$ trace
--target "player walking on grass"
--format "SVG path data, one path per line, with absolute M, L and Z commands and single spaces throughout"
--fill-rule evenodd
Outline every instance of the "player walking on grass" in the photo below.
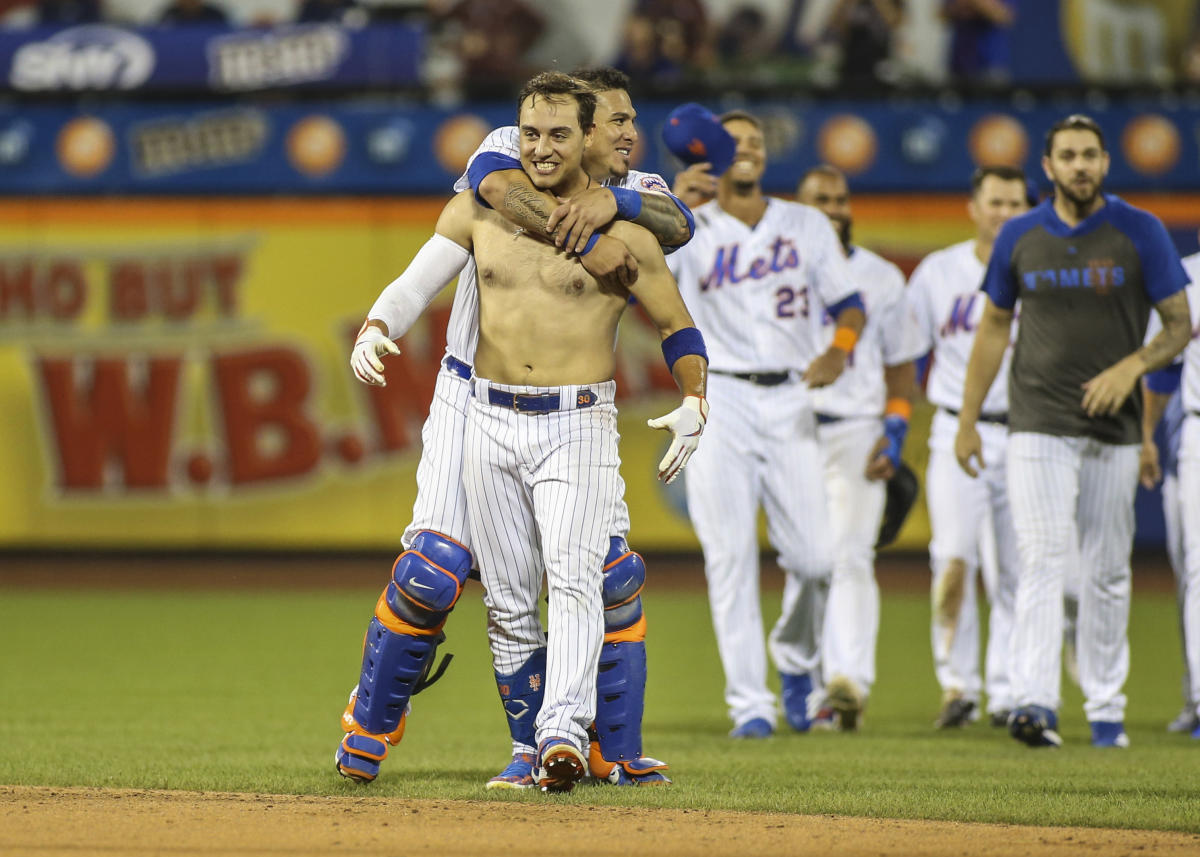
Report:
M 1094 747 L 1126 747 L 1124 686 L 1129 664 L 1127 631 L 1131 581 L 1130 558 L 1141 435 L 1141 397 L 1131 395 L 1143 373 L 1166 366 L 1187 343 L 1190 330 L 1186 274 L 1164 227 L 1154 216 L 1100 191 L 1110 163 L 1101 128 L 1089 117 L 1074 114 L 1056 123 L 1047 134 L 1042 166 L 1055 188 L 1054 196 L 1001 228 L 982 287 L 988 298 L 971 353 L 955 445 L 957 461 L 973 477 L 988 463 L 977 427 L 987 392 L 1008 348 L 1014 305 L 1021 300 L 1021 315 L 1009 377 L 1008 487 L 1020 558 L 1013 636 L 1013 692 L 1017 706 L 1008 724 L 1013 737 L 1033 747 L 1058 746 L 1064 578 L 1078 551 L 1081 583 L 1077 631 L 1080 679 Z M 1143 346 L 1151 308 L 1159 312 L 1164 330 Z
M 822 643 L 822 692 L 841 706 L 836 718 L 832 707 L 819 714 L 813 725 L 853 730 L 875 679 L 875 652 L 879 621 L 879 591 L 875 576 L 875 546 L 886 504 L 886 482 L 898 471 L 917 379 L 913 359 L 923 353 L 920 333 L 905 297 L 904 275 L 894 264 L 851 241 L 853 222 L 848 185 L 842 172 L 822 164 L 808 171 L 798 185 L 797 201 L 821 210 L 832 222 L 866 310 L 867 321 L 842 374 L 831 384 L 813 392 L 829 507 L 834 557 Z M 832 318 L 824 317 L 826 330 L 832 336 Z
M 737 142 L 733 163 L 720 179 L 716 199 L 696 211 L 696 236 L 669 259 L 684 298 L 705 334 L 710 352 L 709 398 L 715 403 L 704 448 L 686 473 L 687 508 L 704 554 L 712 618 L 726 681 L 725 696 L 737 738 L 765 738 L 774 732 L 777 702 L 767 687 L 759 588 L 757 517 L 760 506 L 766 509 L 769 536 L 786 574 L 782 616 L 770 634 L 771 653 L 782 678 L 784 707 L 789 724 L 800 732 L 809 729 L 813 674 L 820 662 L 820 637 L 833 556 L 811 388 L 829 385 L 840 375 L 864 325 L 862 304 L 837 238 L 826 216 L 809 207 L 764 196 L 760 186 L 767 159 L 761 124 L 749 114 L 734 111 L 719 120 Z M 821 324 L 826 306 L 838 325 L 831 346 Z
M 1184 708 L 1168 726 L 1168 731 L 1188 733 L 1200 739 L 1200 617 L 1200 252 L 1183 259 L 1183 265 L 1191 280 L 1187 290 L 1189 306 L 1192 316 L 1192 337 L 1179 362 L 1147 375 L 1143 383 L 1145 406 L 1141 471 L 1143 485 L 1150 490 L 1161 478 L 1169 560 L 1176 578 L 1177 596 L 1184 661 L 1183 684 Z M 1151 437 L 1162 419 L 1165 445 L 1161 459 Z
M 941 709 L 934 725 L 939 728 L 961 727 L 978 716 L 981 688 L 976 572 L 981 568 L 991 605 L 986 660 L 987 706 L 993 725 L 1005 725 L 1012 706 L 1010 641 L 1018 562 L 1006 483 L 1009 348 L 1005 349 L 994 381 L 986 393 L 978 425 L 986 463 L 975 480 L 968 477 L 954 460 L 954 442 L 971 347 L 984 310 L 985 298 L 979 291 L 998 231 L 1009 219 L 1030 209 L 1025 174 L 1008 166 L 981 167 L 973 173 L 967 211 L 976 229 L 975 237 L 929 255 L 915 268 L 907 292 L 932 361 L 926 396 L 937 408 L 930 431 L 926 494 L 931 527 L 931 639 L 936 676 L 942 691 Z M 994 562 L 983 562 L 990 548 Z M 987 573 L 994 566 L 995 580 Z
M 471 370 L 478 334 L 478 302 L 474 258 L 439 230 L 400 278 L 388 287 L 372 309 L 355 349 L 355 372 L 365 383 L 382 383 L 383 364 L 377 359 L 395 347 L 391 341 L 404 333 L 440 288 L 461 271 L 447 332 L 447 350 L 425 427 L 414 516 L 402 539 L 405 549 L 369 629 L 360 683 L 390 685 L 386 693 L 353 694 L 342 721 L 347 733 L 337 754 L 341 773 L 364 782 L 375 778 L 389 746 L 400 741 L 410 698 L 433 658 L 440 630 L 459 593 L 447 593 L 419 630 L 395 626 L 385 598 L 414 569 L 423 569 L 428 562 L 416 539 L 431 553 L 443 545 L 461 546 L 460 563 L 473 564 L 461 476 L 462 445 Z M 620 240 L 592 231 L 610 217 L 616 200 L 624 202 L 619 215 L 646 227 L 667 244 L 687 241 L 691 231 L 691 213 L 669 193 L 661 177 L 629 170 L 629 154 L 637 138 L 625 77 L 609 68 L 578 73 L 597 90 L 597 132 L 586 154 L 589 173 L 611 185 L 583 191 L 561 207 L 555 197 L 537 189 L 521 169 L 517 127 L 495 130 L 472 159 L 470 173 L 455 185 L 461 191 L 474 184 L 480 196 L 529 235 L 564 243 L 578 234 L 591 249 L 579 256 L 582 264 L 599 277 L 616 272 L 623 281 L 636 275 L 636 262 Z M 646 674 L 644 641 L 645 623 L 638 594 L 646 573 L 640 557 L 625 545 L 629 517 L 622 502 L 604 568 L 607 632 L 601 660 L 603 692 L 597 703 L 597 741 L 589 760 L 593 776 L 619 784 L 668 784 L 662 763 L 642 755 L 641 721 Z M 489 788 L 523 788 L 533 786 L 534 725 L 544 691 L 545 650 L 539 650 L 517 672 L 495 676 L 513 740 L 513 761 L 487 784 Z

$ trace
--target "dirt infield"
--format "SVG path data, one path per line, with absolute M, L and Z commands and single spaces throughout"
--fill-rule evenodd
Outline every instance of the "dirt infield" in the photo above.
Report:
M 427 855 L 451 857 L 528 852 L 603 857 L 626 854 L 781 857 L 810 853 L 849 855 L 936 857 L 1086 854 L 1127 854 L 1182 855 L 1200 852 L 1200 835 L 1148 831 L 1031 827 L 753 813 L 617 808 L 580 805 L 575 796 L 547 799 L 547 806 L 498 802 L 325 798 L 243 794 L 0 786 L 0 854 L 45 857 L 166 857 L 236 857 L 368 854 L 380 857 Z

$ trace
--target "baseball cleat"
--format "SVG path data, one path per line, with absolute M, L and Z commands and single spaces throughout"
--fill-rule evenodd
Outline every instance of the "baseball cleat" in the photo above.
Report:
M 1042 706 L 1023 706 L 1014 710 L 1009 720 L 1009 731 L 1014 738 L 1034 748 L 1047 747 L 1060 747 L 1063 741 L 1057 732 L 1057 716 L 1055 712 Z
M 1169 733 L 1190 733 L 1200 726 L 1200 718 L 1193 707 L 1189 705 L 1184 707 L 1174 720 L 1169 723 L 1166 728 Z
M 839 731 L 857 731 L 864 704 L 862 692 L 852 680 L 842 675 L 833 676 L 826 689 L 826 705 L 834 710 L 836 716 L 837 724 Z
M 536 761 L 536 756 L 531 753 L 518 753 L 513 755 L 512 759 L 506 768 L 487 782 L 485 788 L 489 790 L 496 789 L 526 789 L 534 787 L 533 771 Z
M 835 713 L 832 708 L 826 707 L 821 707 L 811 721 L 811 731 L 832 731 L 837 728 L 836 717 Z
M 990 712 L 989 717 L 990 725 L 995 728 L 1007 727 L 1012 712 L 1008 709 L 1001 709 L 1001 710 Z
M 729 733 L 729 737 L 737 739 L 761 739 L 770 737 L 774 732 L 774 726 L 766 718 L 757 717 L 738 725 Z
M 812 724 L 808 714 L 808 701 L 813 689 L 812 679 L 809 674 L 791 674 L 780 672 L 782 695 L 782 701 L 787 722 L 796 732 L 805 732 L 809 730 Z
M 1200 740 L 1200 723 L 1198 723 L 1196 727 L 1191 734 L 1191 738 L 1194 739 Z
M 386 743 L 378 737 L 355 733 L 348 733 L 344 737 L 335 756 L 336 769 L 342 776 L 360 783 L 372 782 L 378 775 L 381 761 L 386 757 L 388 750 Z
M 1092 747 L 1105 748 L 1127 748 L 1130 743 L 1122 722 L 1098 721 L 1090 721 L 1090 725 L 1092 737 L 1091 741 Z
M 934 728 L 939 729 L 960 728 L 965 726 L 971 721 L 976 705 L 974 701 L 966 699 L 957 694 L 952 694 L 945 699 L 942 709 L 938 717 L 934 722 Z
M 536 783 L 545 793 L 566 793 L 571 791 L 576 783 L 584 777 L 587 769 L 586 761 L 581 751 L 566 739 L 560 738 L 549 738 L 542 741 L 539 747 L 540 765 L 535 776 Z

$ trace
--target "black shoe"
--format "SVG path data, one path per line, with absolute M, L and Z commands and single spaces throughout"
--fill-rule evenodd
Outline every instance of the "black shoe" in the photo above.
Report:
M 970 720 L 976 706 L 975 702 L 959 697 L 953 697 L 946 701 L 934 725 L 936 729 L 960 728 L 966 725 Z

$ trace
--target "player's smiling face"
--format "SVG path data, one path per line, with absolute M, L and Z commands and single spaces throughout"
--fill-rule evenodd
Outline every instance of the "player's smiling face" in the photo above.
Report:
M 595 110 L 595 131 L 592 142 L 585 151 L 585 168 L 596 179 L 602 181 L 609 178 L 622 179 L 629 173 L 633 148 L 638 138 L 635 122 L 636 114 L 627 91 L 615 89 L 596 92 L 597 104 Z
M 725 174 L 734 184 L 757 184 L 763 174 L 766 164 L 766 153 L 764 136 L 761 130 L 753 123 L 744 119 L 736 118 L 724 121 L 723 126 L 736 141 L 734 160 Z
M 1050 156 L 1043 157 L 1043 168 L 1047 177 L 1055 184 L 1056 192 L 1078 205 L 1086 207 L 1091 204 L 1099 193 L 1110 164 L 1108 154 L 1102 147 L 1100 140 L 1094 132 L 1086 129 L 1069 128 L 1056 132 L 1051 144 Z
M 1028 210 L 1029 206 L 1026 194 L 1026 186 L 1023 180 L 1006 179 L 995 175 L 985 175 L 979 188 L 968 203 L 968 212 L 977 229 L 977 237 L 981 240 L 989 243 L 994 241 L 1000 229 L 1006 221 Z
M 520 108 L 519 121 L 521 160 L 523 168 L 537 188 L 568 193 L 576 189 L 572 186 L 582 179 L 586 180 L 581 167 L 583 150 L 592 135 L 581 130 L 577 102 L 570 96 L 547 97 L 538 95 L 526 97 Z

